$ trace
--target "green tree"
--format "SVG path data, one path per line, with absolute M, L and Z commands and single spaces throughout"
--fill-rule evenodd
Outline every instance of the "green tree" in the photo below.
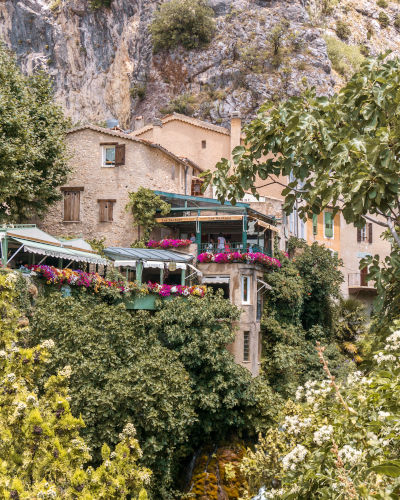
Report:
M 213 19 L 214 13 L 206 0 L 172 0 L 161 5 L 160 9 L 155 12 L 153 20 L 149 27 L 152 38 L 153 48 L 154 52 L 164 49 L 170 49 L 180 45 L 189 50 L 208 43 L 211 41 L 215 27 L 215 23 Z
M 139 226 L 139 243 L 140 246 L 144 247 L 149 240 L 151 230 L 155 227 L 163 227 L 154 220 L 158 209 L 160 210 L 162 216 L 167 215 L 170 211 L 171 206 L 165 202 L 151 190 L 140 186 L 137 192 L 129 192 L 129 201 L 125 208 L 126 212 L 131 212 L 134 218 L 134 226 Z M 143 227 L 143 235 L 140 239 L 140 227 Z
M 342 353 L 354 359 L 358 363 L 362 362 L 363 350 L 363 343 L 367 330 L 367 324 L 368 318 L 365 304 L 359 300 L 353 297 L 346 298 L 340 297 L 337 309 L 337 319 L 335 325 L 335 338 Z
M 235 201 L 242 198 L 245 190 L 250 190 L 257 195 L 257 190 L 254 186 L 256 175 L 270 183 L 281 182 L 275 178 L 270 179 L 269 175 L 289 175 L 291 171 L 296 179 L 282 191 L 285 198 L 284 209 L 290 214 L 297 200 L 300 215 L 305 219 L 322 212 L 328 205 L 333 207 L 334 216 L 340 209 L 346 222 L 361 229 L 368 220 L 388 230 L 384 237 L 393 239 L 392 255 L 381 264 L 378 256 L 363 261 L 362 266 L 370 264 L 368 279 L 375 280 L 378 292 L 377 310 L 384 307 L 386 311 L 398 309 L 398 282 L 400 278 L 400 237 L 398 229 L 400 225 L 400 206 L 398 196 L 400 188 L 400 145 L 399 140 L 400 95 L 398 91 L 400 76 L 400 60 L 396 58 L 387 61 L 384 54 L 375 59 L 367 58 L 359 70 L 339 93 L 331 97 L 317 97 L 315 89 L 307 90 L 302 96 L 293 98 L 284 103 L 277 104 L 270 102 L 261 107 L 258 116 L 247 128 L 246 147 L 238 146 L 233 150 L 234 167 L 224 158 L 217 166 L 216 173 L 206 173 L 206 180 L 217 186 L 219 199 Z M 274 157 L 262 162 L 259 158 L 273 152 Z M 233 173 L 228 177 L 231 168 Z
M 14 57 L 0 41 L 0 132 L 1 136 L 0 147 L 0 223 L 21 222 L 35 215 L 42 216 L 52 204 L 61 199 L 60 192 L 56 188 L 65 183 L 70 170 L 66 146 L 65 134 L 70 125 L 69 121 L 65 118 L 61 107 L 53 102 L 53 92 L 50 77 L 40 71 L 28 77 L 22 74 Z
M 150 470 L 136 466 L 142 453 L 136 439 L 134 426 L 130 423 L 122 430 L 113 453 L 107 445 L 102 446 L 102 458 L 97 469 L 90 467 L 84 469 L 84 465 L 91 459 L 90 449 L 78 433 L 85 425 L 81 417 L 75 418 L 71 413 L 68 386 L 71 369 L 68 365 L 46 380 L 42 397 L 38 393 L 38 382 L 51 359 L 50 351 L 54 348 L 54 342 L 50 339 L 28 349 L 23 341 L 28 327 L 22 321 L 17 325 L 18 312 L 13 304 L 17 301 L 16 274 L 1 272 L 0 277 L 0 308 L 2 313 L 0 321 L 0 382 L 2 389 L 0 397 L 0 498 L 15 500 L 27 500 L 31 498 L 54 498 L 94 500 L 100 498 L 107 500 L 130 498 L 138 493 L 150 479 Z

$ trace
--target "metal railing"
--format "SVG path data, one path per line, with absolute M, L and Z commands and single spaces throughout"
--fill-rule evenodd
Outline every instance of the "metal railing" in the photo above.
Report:
M 198 244 L 198 254 L 205 252 L 214 253 L 223 253 L 228 251 L 232 252 L 247 253 L 247 252 L 254 253 L 259 252 L 272 257 L 272 252 L 268 249 L 264 247 L 257 245 L 251 245 L 250 249 L 246 248 L 243 248 L 243 242 L 229 242 L 229 251 L 224 245 L 223 248 L 219 248 L 217 244 L 213 243 L 204 243 Z
M 374 287 L 373 283 L 375 282 L 371 281 L 366 281 L 366 274 L 358 273 L 349 273 L 348 278 L 348 286 L 351 287 L 361 287 L 372 288 Z

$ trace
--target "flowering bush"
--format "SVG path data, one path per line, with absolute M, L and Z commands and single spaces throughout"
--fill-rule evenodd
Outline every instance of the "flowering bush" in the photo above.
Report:
M 164 239 L 159 241 L 151 240 L 147 243 L 147 247 L 150 248 L 178 248 L 185 247 L 189 246 L 192 242 L 188 239 Z
M 248 477 L 253 489 L 263 486 L 256 498 L 260 500 L 281 498 L 316 499 L 398 499 L 400 490 L 400 462 L 398 455 L 400 440 L 400 410 L 399 406 L 400 392 L 400 332 L 399 320 L 387 338 L 382 350 L 375 355 L 375 370 L 365 375 L 361 371 L 354 372 L 342 383 L 338 384 L 332 375 L 323 354 L 324 348 L 317 347 L 319 358 L 327 375 L 327 379 L 319 382 L 311 381 L 298 388 L 296 398 L 299 404 L 287 403 L 284 421 L 278 428 L 270 430 L 265 437 L 261 437 L 256 452 L 249 451 L 242 465 L 242 470 Z M 378 366 L 384 362 L 384 369 Z
M 98 273 L 87 273 L 80 270 L 60 269 L 53 267 L 41 265 L 42 266 L 35 265 L 30 267 L 36 273 L 40 272 L 44 277 L 48 284 L 56 284 L 61 286 L 65 284 L 76 286 L 82 286 L 87 289 L 91 289 L 96 293 L 104 291 L 110 292 L 111 291 L 116 292 L 116 298 L 123 293 L 126 297 L 133 294 L 139 294 L 157 293 L 162 296 L 167 296 L 174 294 L 181 296 L 185 296 L 192 295 L 200 297 L 204 296 L 206 290 L 206 286 L 186 286 L 178 285 L 174 286 L 154 284 L 150 282 L 148 285 L 144 284 L 140 285 L 135 282 L 130 282 L 123 280 L 117 281 L 113 281 L 102 278 Z
M 162 296 L 169 296 L 172 294 L 179 296 L 187 296 L 192 295 L 200 297 L 204 297 L 207 287 L 203 286 L 193 286 L 171 285 L 162 285 L 149 282 L 148 285 L 148 290 L 153 293 L 157 293 Z
M 235 261 L 239 262 L 252 263 L 257 263 L 269 267 L 281 267 L 281 264 L 279 260 L 268 256 L 264 254 L 259 252 L 255 253 L 246 253 L 234 252 L 214 254 L 208 252 L 204 252 L 198 256 L 198 261 L 202 263 L 209 263 L 213 262 L 218 263 L 230 263 Z

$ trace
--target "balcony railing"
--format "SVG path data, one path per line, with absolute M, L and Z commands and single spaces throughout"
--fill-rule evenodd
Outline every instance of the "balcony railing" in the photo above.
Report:
M 244 253 L 248 252 L 255 253 L 259 252 L 272 257 L 272 252 L 268 249 L 264 247 L 257 245 L 251 245 L 251 249 L 243 248 L 243 242 L 229 242 L 229 251 L 232 252 L 237 252 Z M 218 244 L 204 243 L 198 244 L 198 253 L 208 252 L 213 253 L 223 253 L 228 251 L 225 247 L 221 248 L 218 248 Z
M 358 273 L 349 273 L 348 278 L 348 286 L 351 287 L 370 288 L 374 288 L 374 282 L 372 281 L 366 281 L 366 274 Z

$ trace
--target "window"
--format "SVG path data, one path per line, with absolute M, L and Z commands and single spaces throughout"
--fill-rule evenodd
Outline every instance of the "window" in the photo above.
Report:
M 193 167 L 192 171 L 192 175 L 195 176 L 197 175 L 197 173 L 195 169 Z
M 205 149 L 206 147 L 206 141 L 204 141 L 206 140 L 202 141 L 202 149 Z
M 84 190 L 84 187 L 76 188 L 72 187 L 68 188 L 61 188 L 64 194 L 64 221 L 71 222 L 76 222 L 80 220 L 80 192 Z
M 324 223 L 325 233 L 325 237 L 330 238 L 334 237 L 333 236 L 333 222 L 332 213 L 330 212 L 324 212 Z
M 317 214 L 313 214 L 312 225 L 313 223 L 313 235 L 317 235 L 317 221 L 318 217 Z
M 243 340 L 243 361 L 248 362 L 250 358 L 250 333 L 251 332 L 247 331 L 242 335 L 244 335 Z
M 125 165 L 125 144 L 119 145 L 117 143 L 100 143 L 103 147 L 103 156 L 102 165 L 105 167 L 113 167 L 121 165 Z
M 242 279 L 242 304 L 250 304 L 250 280 L 251 280 L 250 276 L 243 276 Z
M 362 228 L 361 229 L 357 229 L 357 242 L 365 242 L 372 243 L 372 231 L 373 233 L 372 223 L 368 223 Z
M 99 199 L 98 202 L 99 202 L 100 212 L 100 221 L 103 222 L 112 222 L 113 220 L 113 206 L 116 201 L 115 199 Z
M 191 195 L 194 196 L 203 196 L 203 193 L 201 192 L 201 188 L 203 184 L 203 181 L 200 179 L 192 179 Z

